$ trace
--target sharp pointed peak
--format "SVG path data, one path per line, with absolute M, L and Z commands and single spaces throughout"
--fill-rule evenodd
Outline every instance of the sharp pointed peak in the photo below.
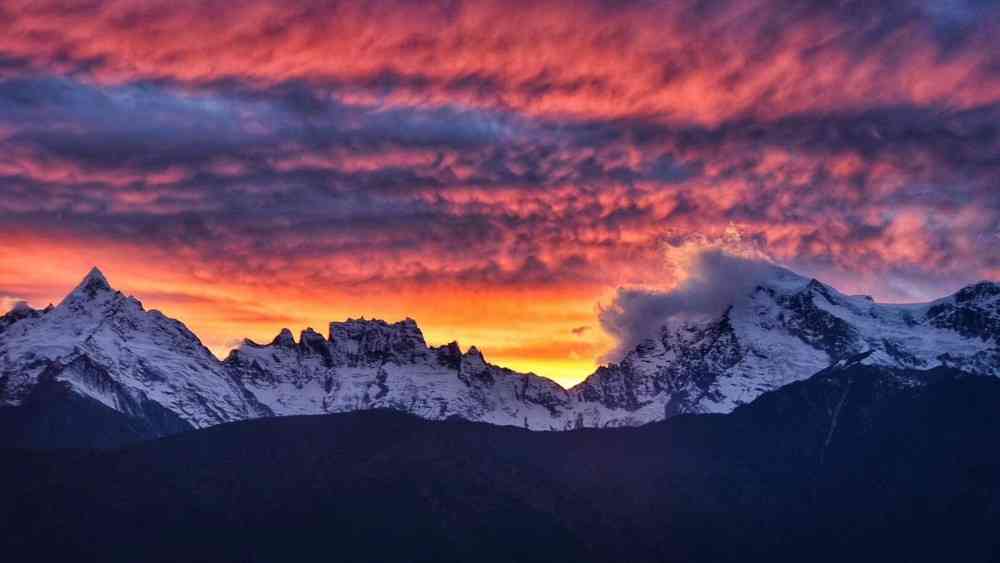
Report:
M 85 278 L 85 279 L 92 279 L 102 281 L 106 283 L 108 282 L 105 276 L 98 266 L 93 266 L 89 271 Z
M 68 296 L 64 301 L 86 299 L 91 299 L 102 293 L 115 291 L 99 268 L 94 266 Z
M 80 285 L 93 284 L 100 285 L 110 289 L 111 287 L 104 273 L 97 266 L 93 266 L 83 279 Z

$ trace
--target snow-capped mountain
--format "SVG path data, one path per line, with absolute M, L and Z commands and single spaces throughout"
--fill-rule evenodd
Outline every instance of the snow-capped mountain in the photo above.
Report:
M 414 320 L 410 319 L 391 324 L 378 320 L 352 320 L 330 323 L 329 339 L 310 329 L 302 332 L 297 343 L 290 331 L 284 330 L 270 344 L 260 345 L 247 340 L 225 360 L 226 368 L 262 403 L 277 415 L 329 413 L 376 408 L 393 408 L 435 420 L 455 416 L 470 420 L 538 429 L 560 429 L 567 426 L 562 414 L 572 407 L 573 400 L 569 393 L 553 381 L 530 374 L 521 374 L 486 363 L 481 353 L 473 346 L 463 354 L 456 343 L 430 348 Z
M 979 374 L 1000 375 L 1000 285 L 988 281 L 969 286 L 951 296 L 926 304 L 880 304 L 865 296 L 848 296 L 814 279 L 810 280 L 775 266 L 772 273 L 713 319 L 694 321 L 667 321 L 656 335 L 644 341 L 617 364 L 601 368 L 570 391 L 579 398 L 584 426 L 633 425 L 688 412 L 728 412 L 765 392 L 805 378 L 837 362 L 865 353 L 864 364 L 921 370 L 945 366 Z
M 174 415 L 195 428 L 271 414 L 229 376 L 221 364 L 183 324 L 156 311 L 146 311 L 139 301 L 112 289 L 100 271 L 95 267 L 60 304 L 43 310 L 34 310 L 22 304 L 0 319 L 0 405 L 20 405 L 40 383 L 56 381 L 69 386 L 72 391 L 128 415 L 144 418 Z
M 168 422 L 160 427 L 177 429 L 171 418 L 194 428 L 254 417 L 329 413 L 387 407 L 438 420 L 450 417 L 537 429 L 636 425 L 687 412 L 727 412 L 757 396 L 854 357 L 869 365 L 916 369 L 944 366 L 1000 377 L 1000 285 L 985 281 L 931 303 L 911 305 L 879 304 L 864 296 L 847 296 L 819 282 L 778 267 L 713 317 L 690 320 L 665 319 L 659 333 L 639 344 L 621 362 L 603 367 L 569 391 L 545 378 L 490 365 L 474 346 L 463 353 L 457 344 L 429 347 L 416 323 L 410 319 L 394 323 L 362 319 L 331 323 L 326 337 L 309 328 L 296 339 L 287 329 L 266 345 L 246 341 L 224 361 L 218 361 L 184 325 L 112 289 L 96 268 L 57 306 L 38 311 L 20 304 L 0 319 L 0 406 L 19 406 L 45 383 L 54 383 L 129 416 Z

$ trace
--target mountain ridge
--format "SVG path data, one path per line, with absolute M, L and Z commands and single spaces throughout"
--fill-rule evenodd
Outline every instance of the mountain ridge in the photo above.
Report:
M 905 369 L 929 369 L 940 366 L 987 375 L 1000 375 L 1000 284 L 979 281 L 943 298 L 925 304 L 880 304 L 864 296 L 848 296 L 816 280 L 776 267 L 771 274 L 740 294 L 720 314 L 693 319 L 666 319 L 657 333 L 642 341 L 619 362 L 600 367 L 584 381 L 568 389 L 542 376 L 518 373 L 489 363 L 474 345 L 463 352 L 456 342 L 430 347 L 414 319 L 393 322 L 359 319 L 331 322 L 325 337 L 309 327 L 297 338 L 286 328 L 266 345 L 246 340 L 220 362 L 185 325 L 115 290 L 96 267 L 56 306 L 37 311 L 21 305 L 0 318 L 0 406 L 18 407 L 41 381 L 60 382 L 73 392 L 130 416 L 147 417 L 144 405 L 159 404 L 195 428 L 251 418 L 389 408 L 431 419 L 459 418 L 538 430 L 638 425 L 686 413 L 729 412 L 765 392 L 805 378 L 860 353 L 867 364 Z

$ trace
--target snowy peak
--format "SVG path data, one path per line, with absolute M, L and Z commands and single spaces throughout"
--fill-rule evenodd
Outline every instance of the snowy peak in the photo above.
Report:
M 445 345 L 434 348 L 437 358 L 438 363 L 443 366 L 456 370 L 460 370 L 463 355 L 460 347 L 457 341 L 452 341 Z
M 83 279 L 66 297 L 62 303 L 73 301 L 91 300 L 107 293 L 116 293 L 102 272 L 95 266 Z
M 391 323 L 380 320 L 351 319 L 331 324 L 329 341 L 310 329 L 302 331 L 298 345 L 288 346 L 289 334 L 269 345 L 261 346 L 248 342 L 228 356 L 225 366 L 232 379 L 239 382 L 273 412 L 281 415 L 330 413 L 376 408 L 392 408 L 435 420 L 456 416 L 467 419 L 546 430 L 569 428 L 576 420 L 567 414 L 572 405 L 569 393 L 550 380 L 530 374 L 521 374 L 487 363 L 480 351 L 473 346 L 463 353 L 457 342 L 431 348 L 427 346 L 422 333 L 413 318 Z
M 70 322 L 79 322 L 79 319 L 88 318 L 93 321 L 104 319 L 121 319 L 143 315 L 147 313 L 139 300 L 114 289 L 100 270 L 95 267 L 83 279 L 54 309 L 52 316 Z
M 489 365 L 486 361 L 481 351 L 478 350 L 475 346 L 471 346 L 461 358 L 461 370 L 465 373 L 473 374 L 485 372 Z
M 234 361 L 240 361 L 250 356 L 259 356 L 253 350 L 285 350 L 303 358 L 320 355 L 325 365 L 358 366 L 375 366 L 386 362 L 402 365 L 433 362 L 441 353 L 428 347 L 420 329 L 414 320 L 409 318 L 393 323 L 377 319 L 361 319 L 330 322 L 328 339 L 309 327 L 301 333 L 297 344 L 290 329 L 284 329 L 267 345 L 260 345 L 248 340 L 236 351 Z
M 24 301 L 17 301 L 9 311 L 0 317 L 0 334 L 8 327 L 21 320 L 26 319 L 36 318 L 52 310 L 53 306 L 51 305 L 41 310 L 34 309 Z
M 27 398 L 42 379 L 60 382 L 76 393 L 128 414 L 134 414 L 135 406 L 152 402 L 166 408 L 195 427 L 242 419 L 253 413 L 262 413 L 240 387 L 228 378 L 219 362 L 183 324 L 156 311 L 146 311 L 139 301 L 113 289 L 99 269 L 94 268 L 56 307 L 42 312 L 32 312 L 0 332 L 0 405 L 18 405 Z
M 485 358 L 481 351 L 475 346 L 470 346 L 470 347 L 465 354 L 465 357 L 485 364 Z
M 746 300 L 759 299 L 761 294 L 765 294 L 776 300 L 786 300 L 791 299 L 806 300 L 814 298 L 818 298 L 832 304 L 841 302 L 850 298 L 831 287 L 814 278 L 807 278 L 783 269 L 779 269 L 775 276 L 761 281 L 745 296 Z M 728 306 L 731 307 L 740 305 L 740 299 Z
M 742 272 L 736 272 L 734 278 L 738 281 L 740 277 L 752 280 L 757 287 L 764 287 L 782 293 L 795 293 L 813 286 L 823 286 L 822 282 L 798 274 L 786 268 L 772 264 L 755 264 L 753 271 L 748 272 L 741 276 Z
M 276 354 L 284 354 L 290 358 L 295 357 L 297 361 L 316 356 L 320 357 L 325 365 L 332 365 L 333 356 L 330 344 L 326 338 L 311 328 L 301 331 L 297 344 L 290 329 L 284 328 L 279 333 L 269 344 L 261 345 L 246 338 L 242 346 L 232 351 L 226 360 L 226 364 L 234 364 L 242 362 L 250 358 L 250 362 L 259 355 L 256 351 L 266 354 L 270 353 L 272 358 Z
M 300 333 L 299 344 L 302 349 L 309 352 L 325 355 L 329 355 L 329 348 L 327 339 L 310 327 Z
M 989 281 L 982 281 L 963 288 L 954 294 L 954 299 L 956 303 L 965 304 L 978 304 L 985 305 L 989 304 L 996 305 L 1000 300 L 1000 283 Z
M 270 345 L 279 347 L 292 348 L 296 346 L 296 344 L 292 332 L 287 328 L 283 328 L 279 333 L 272 341 Z
M 757 279 L 748 294 L 738 294 L 721 315 L 696 320 L 667 318 L 658 334 L 638 344 L 620 363 L 599 370 L 574 390 L 588 401 L 596 401 L 619 412 L 603 413 L 605 423 L 611 418 L 619 423 L 631 424 L 683 412 L 727 412 L 763 393 L 845 361 L 885 367 L 924 370 L 943 366 L 973 373 L 1000 376 L 1000 284 L 982 281 L 929 304 L 880 304 L 866 296 L 849 296 L 819 281 L 777 269 Z
M 391 324 L 379 319 L 367 320 L 362 318 L 330 323 L 329 328 L 330 342 L 335 353 L 352 364 L 389 361 L 399 364 L 415 363 L 430 356 L 430 351 L 422 333 L 414 320 L 409 318 Z
M 8 313 L 4 315 L 13 318 L 23 318 L 36 312 L 26 301 L 18 301 L 13 306 Z
M 963 288 L 950 297 L 936 302 L 927 309 L 926 318 L 928 323 L 937 328 L 951 330 L 969 338 L 975 338 L 1000 344 L 1000 284 L 984 281 Z
M 106 290 L 110 290 L 112 289 L 106 277 L 98 267 L 94 266 L 88 273 L 82 281 L 80 285 L 95 288 L 102 288 Z

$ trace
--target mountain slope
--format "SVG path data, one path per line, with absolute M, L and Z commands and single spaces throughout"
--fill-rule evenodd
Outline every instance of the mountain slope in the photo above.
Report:
M 143 402 L 136 414 L 126 414 L 76 392 L 68 382 L 49 380 L 38 384 L 18 407 L 0 407 L 0 444 L 9 447 L 52 449 L 65 448 L 114 448 L 163 436 L 193 430 L 193 426 L 169 410 L 152 401 Z
M 50 560 L 72 554 L 74 559 L 131 560 L 139 550 L 147 560 L 269 561 L 329 555 L 341 561 L 695 561 L 990 560 L 997 545 L 1000 454 L 993 446 L 1000 434 L 993 420 L 1000 405 L 1000 379 L 968 376 L 954 369 L 902 370 L 852 364 L 766 394 L 729 415 L 687 415 L 638 428 L 539 433 L 457 421 L 433 422 L 385 411 L 259 420 L 219 426 L 102 454 L 5 452 L 0 478 L 19 485 L 0 509 L 2 553 Z
M 864 352 L 867 364 L 908 369 L 925 369 L 944 366 L 987 375 L 1000 375 L 1000 284 L 984 282 L 965 288 L 951 296 L 926 304 L 902 305 L 876 303 L 866 296 L 847 296 L 826 285 L 775 266 L 771 274 L 714 318 L 667 321 L 657 335 L 644 341 L 617 364 L 604 367 L 571 390 L 592 408 L 583 407 L 583 424 L 590 426 L 638 424 L 688 412 L 727 412 L 765 392 L 806 377 L 844 359 Z
M 167 409 L 194 428 L 271 414 L 226 373 L 219 362 L 183 324 L 156 311 L 146 311 L 138 300 L 114 290 L 96 267 L 60 304 L 47 310 L 26 312 L 22 306 L 18 317 L 0 323 L 6 326 L 0 336 L 0 404 L 17 407 L 22 404 L 39 384 L 55 381 L 64 383 L 75 393 L 130 416 L 144 418 L 151 416 L 146 407 L 153 405 Z

